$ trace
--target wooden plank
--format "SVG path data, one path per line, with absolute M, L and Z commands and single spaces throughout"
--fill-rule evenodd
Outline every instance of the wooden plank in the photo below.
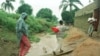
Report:
M 69 50 L 71 51 L 64 52 L 57 55 L 54 56 L 57 56 L 66 55 L 72 53 L 73 51 L 74 50 Z

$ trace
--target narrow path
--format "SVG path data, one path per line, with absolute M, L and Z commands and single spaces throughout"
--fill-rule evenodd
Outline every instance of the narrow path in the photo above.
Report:
M 29 53 L 25 56 L 55 56 L 53 55 L 53 51 L 55 51 L 57 49 L 58 45 L 56 37 L 56 35 L 47 35 L 49 34 L 45 35 L 41 37 L 41 41 L 38 43 L 32 43 L 32 48 L 31 46 Z M 61 53 L 57 52 L 56 52 L 58 56 L 59 56 L 60 54 L 62 55 L 60 56 L 71 56 L 72 53 L 66 54 L 65 52 L 67 52 L 75 50 L 75 48 L 81 44 L 81 43 L 90 38 L 91 40 L 91 37 L 88 37 L 87 34 L 86 34 L 82 31 L 76 28 L 73 28 L 68 31 L 68 34 L 67 39 L 66 37 L 63 41 L 62 47 L 63 51 L 64 51 L 64 55 L 61 54 Z M 93 38 L 94 37 L 98 37 L 94 39 L 98 39 L 100 37 L 99 34 L 96 36 L 95 34 L 96 34 L 95 32 Z M 99 42 L 100 40 L 100 39 L 98 40 Z
M 41 56 L 45 54 L 49 54 L 53 52 L 55 49 L 56 51 L 56 49 L 58 45 L 56 37 L 56 35 L 48 35 L 41 37 L 41 39 L 39 43 L 32 43 L 31 46 L 32 46 L 29 51 L 29 53 L 25 56 Z

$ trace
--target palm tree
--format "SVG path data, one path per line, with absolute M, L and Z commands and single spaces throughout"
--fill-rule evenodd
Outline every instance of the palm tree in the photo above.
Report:
M 4 10 L 8 10 L 9 14 L 10 12 L 10 10 L 14 10 L 14 8 L 11 2 L 14 2 L 16 0 L 7 0 L 1 4 L 1 6 Z
M 81 0 L 62 0 L 61 5 L 60 3 L 59 9 L 63 8 L 62 9 L 62 11 L 67 11 L 65 10 L 69 7 L 70 8 L 70 12 L 73 11 L 73 7 L 76 9 L 74 10 L 79 10 L 79 7 L 75 4 L 79 4 L 83 6 L 83 4 L 79 1 Z

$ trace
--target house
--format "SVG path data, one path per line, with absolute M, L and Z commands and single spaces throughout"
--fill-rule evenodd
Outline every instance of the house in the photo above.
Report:
M 87 21 L 90 15 L 93 14 L 94 14 L 94 18 L 98 19 L 97 20 L 97 22 L 95 22 L 95 27 L 96 27 L 98 32 L 100 32 L 100 9 L 98 5 L 97 7 L 97 2 L 94 2 L 85 7 L 75 13 L 75 26 L 82 29 L 83 31 L 87 32 L 89 25 L 89 23 Z

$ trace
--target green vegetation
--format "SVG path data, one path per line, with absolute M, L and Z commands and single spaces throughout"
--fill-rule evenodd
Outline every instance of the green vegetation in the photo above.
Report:
M 14 32 L 9 31 L 8 29 L 3 27 L 3 25 L 1 26 L 0 24 L 0 56 L 18 56 L 18 51 L 17 38 Z M 1 17 L 1 16 L 0 15 L 0 17 Z M 0 21 L 1 21 L 1 20 L 0 19 Z
M 71 22 L 72 25 L 74 25 L 74 20 L 75 12 L 79 10 L 79 7 L 75 4 L 79 4 L 83 6 L 83 4 L 79 1 L 81 0 L 62 0 L 61 4 L 60 4 L 59 8 L 62 9 L 62 13 L 61 15 L 63 20 L 67 23 L 70 24 L 67 22 Z M 62 14 L 65 14 L 67 15 L 64 15 L 64 18 L 63 15 Z M 70 11 L 68 12 L 64 13 L 66 12 L 65 11 Z M 70 9 L 68 10 L 68 6 Z M 67 17 L 69 16 L 70 18 Z M 70 16 L 68 15 L 70 14 Z M 66 16 L 66 20 L 65 18 Z M 73 8 L 74 8 L 74 9 L 73 10 Z
M 10 10 L 14 10 L 14 7 L 11 2 L 15 2 L 15 0 L 6 0 L 6 1 L 2 3 L 1 7 L 5 10 L 9 10 L 7 11 L 10 12 Z
M 38 18 L 43 18 L 47 20 L 49 22 L 53 21 L 57 21 L 57 17 L 54 15 L 52 15 L 52 10 L 48 8 L 43 8 L 39 10 L 36 16 Z
M 17 19 L 21 16 L 18 14 L 9 14 L 6 12 L 2 10 L 0 10 L 0 50 L 3 52 L 0 52 L 0 55 L 3 56 L 18 56 L 18 49 L 17 40 L 16 33 L 15 30 L 16 32 L 15 28 Z M 39 33 L 46 32 L 50 32 L 51 30 L 50 31 L 51 26 L 53 26 L 53 24 L 52 24 L 53 22 L 48 22 L 44 19 L 41 19 L 35 18 L 31 16 L 29 16 L 27 20 L 27 22 L 29 26 L 29 38 L 31 42 L 34 41 L 35 42 L 39 42 L 40 40 L 41 39 L 36 36 L 35 35 Z
M 1 4 L 3 5 L 1 5 L 3 10 L 0 10 L 0 50 L 3 52 L 0 52 L 0 56 L 18 56 L 18 48 L 19 50 L 17 43 L 18 45 L 17 40 L 18 42 L 16 35 L 16 31 L 15 26 L 16 28 L 16 23 L 18 19 L 19 18 L 21 13 L 24 12 L 25 12 L 29 15 L 27 20 L 26 21 L 26 22 L 29 26 L 29 36 L 28 36 L 31 42 L 38 42 L 40 41 L 40 37 L 39 39 L 40 36 L 37 36 L 38 34 L 45 33 L 53 34 L 54 32 L 51 31 L 51 27 L 56 25 L 57 23 L 57 17 L 54 15 L 53 14 L 52 10 L 48 8 L 41 8 L 38 12 L 36 16 L 37 17 L 31 16 L 32 14 L 33 9 L 32 8 L 30 5 L 25 3 L 24 0 L 20 0 L 21 5 L 17 8 L 16 14 L 10 13 L 5 12 L 6 9 L 8 12 L 9 12 L 14 9 L 14 7 L 11 2 L 13 2 L 16 0 L 4 0 L 6 1 Z M 65 11 L 62 13 L 62 17 L 65 22 L 67 23 L 71 23 L 75 20 L 72 19 L 73 15 L 73 13 L 71 12 L 75 12 L 75 11 L 71 11 L 72 9 L 72 5 L 70 9 L 71 13 L 70 12 L 66 11 L 65 13 Z M 78 2 L 80 1 L 78 0 L 74 0 Z M 66 8 L 67 8 L 66 6 L 65 10 Z M 64 36 L 66 36 L 65 34 Z
M 18 7 L 17 12 L 17 13 L 22 14 L 20 13 L 25 12 L 29 15 L 33 14 L 32 13 L 32 9 L 30 5 L 28 4 L 22 4 L 22 5 Z
M 52 17 L 52 13 L 51 9 L 45 8 L 43 8 L 39 10 L 36 16 L 38 17 L 45 18 L 51 18 Z
M 59 7 L 61 9 L 62 7 L 63 11 L 62 12 L 67 10 L 69 5 L 70 9 L 70 12 L 74 11 L 72 10 L 77 10 L 75 11 L 79 10 L 79 7 L 75 4 L 79 4 L 83 6 L 83 4 L 79 1 L 81 0 L 62 0 L 62 2 Z M 73 9 L 74 6 L 75 9 Z
M 72 17 L 74 16 L 68 11 L 64 11 L 64 13 L 63 11 L 61 15 L 62 17 L 62 18 L 65 22 L 65 24 L 70 25 L 70 24 L 73 25 L 74 23 L 74 19 Z
M 38 18 L 35 18 L 31 16 L 29 16 L 27 20 L 28 21 L 26 21 L 29 26 L 29 35 L 30 39 L 34 41 L 33 39 L 36 39 L 37 42 L 39 39 L 33 38 L 31 37 L 36 37 L 33 35 L 40 33 L 47 32 L 51 32 L 50 28 L 55 25 L 55 22 L 49 22 L 44 19 L 40 18 L 42 19 Z M 13 32 L 15 36 L 16 36 L 15 32 L 16 30 L 15 31 L 16 24 L 16 22 L 20 15 L 18 14 L 9 14 L 3 11 L 0 11 L 0 15 L 1 13 L 0 18 L 0 27 L 6 29 L 10 32 Z M 4 38 L 7 39 L 9 40 L 9 38 Z M 12 40 L 16 40 L 14 39 L 12 38 Z M 3 38 L 5 37 L 0 37 Z M 8 35 L 7 33 L 6 35 Z M 15 38 L 16 38 L 16 37 L 15 37 Z
M 0 25 L 4 27 L 4 28 L 8 28 L 10 31 L 14 31 L 15 30 L 16 20 L 17 19 L 13 19 L 14 15 L 13 17 L 9 16 L 12 14 L 7 14 L 6 12 L 0 11 L 0 15 L 1 13 L 0 18 Z

